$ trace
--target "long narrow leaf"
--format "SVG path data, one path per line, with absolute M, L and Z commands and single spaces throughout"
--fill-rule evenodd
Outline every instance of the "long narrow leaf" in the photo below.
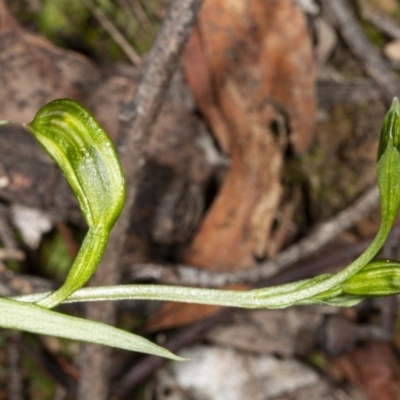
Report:
M 101 323 L 70 316 L 42 308 L 33 304 L 25 303 L 7 299 L 0 299 L 0 326 L 4 328 L 8 328 L 65 338 L 75 340 L 91 342 L 127 350 L 140 352 L 159 356 L 178 361 L 184 360 L 163 348 L 142 337 L 127 332 Z

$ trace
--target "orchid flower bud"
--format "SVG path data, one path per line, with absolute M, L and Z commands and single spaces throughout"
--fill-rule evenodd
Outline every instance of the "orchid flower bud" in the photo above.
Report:
M 344 294 L 348 295 L 366 297 L 373 297 L 393 295 L 400 293 L 400 262 L 384 259 L 386 260 L 374 260 L 364 267 L 361 271 L 354 275 L 344 282 L 341 285 Z
M 379 161 L 381 157 L 384 153 L 390 142 L 391 141 L 393 147 L 400 151 L 400 105 L 398 99 L 394 98 L 391 106 L 389 110 L 385 116 L 382 124 L 377 155 L 377 161 Z
M 48 297 L 37 303 L 42 306 L 48 308 L 54 307 L 87 282 L 97 267 L 104 253 L 110 232 L 122 209 L 125 198 L 125 183 L 119 160 L 111 140 L 91 114 L 80 104 L 72 100 L 61 99 L 53 101 L 40 109 L 31 123 L 25 126 L 34 136 L 63 172 L 77 198 L 89 229 L 78 254 L 63 286 Z
M 386 231 L 390 230 L 399 211 L 400 205 L 400 107 L 398 99 L 395 97 L 389 110 L 384 119 L 381 131 L 379 142 L 377 158 L 378 158 L 377 169 L 378 187 L 379 185 L 381 207 L 382 223 Z

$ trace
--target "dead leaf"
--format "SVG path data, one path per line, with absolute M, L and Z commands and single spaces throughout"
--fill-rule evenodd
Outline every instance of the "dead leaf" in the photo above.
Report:
M 368 342 L 363 345 L 344 355 L 335 360 L 332 367 L 332 371 L 334 376 L 339 379 L 345 379 L 366 393 L 370 400 L 395 400 L 399 398 L 400 392 L 400 370 L 398 361 L 392 349 L 389 344 L 382 342 Z
M 184 60 L 187 78 L 192 91 L 196 97 L 197 105 L 203 114 L 206 117 L 221 148 L 225 153 L 229 153 L 230 137 L 228 127 L 217 105 L 217 101 L 214 97 L 214 84 L 201 40 L 201 34 L 198 26 L 196 25 L 186 47 L 184 55 Z
M 169 302 L 163 304 L 160 310 L 155 313 L 148 320 L 146 324 L 146 331 L 156 331 L 168 328 L 173 328 L 192 323 L 194 321 L 203 319 L 215 313 L 220 307 L 208 305 L 204 305 L 200 306 L 195 304 L 188 304 L 184 303 L 180 304 Z
M 19 123 L 31 121 L 38 109 L 48 102 L 56 98 L 67 97 L 82 100 L 87 93 L 99 82 L 100 74 L 96 66 L 85 58 L 76 53 L 58 48 L 46 40 L 36 35 L 28 33 L 22 29 L 7 9 L 4 2 L 0 0 L 0 83 L 1 87 L 0 106 L 0 119 L 7 119 Z
M 282 161 L 287 141 L 286 135 L 290 132 L 289 139 L 295 150 L 299 152 L 304 151 L 310 142 L 314 112 L 314 87 L 313 60 L 310 40 L 304 16 L 297 3 L 286 1 L 281 2 L 260 0 L 227 2 L 221 0 L 205 2 L 199 18 L 199 24 L 190 41 L 184 56 L 186 73 L 199 107 L 209 123 L 222 149 L 230 154 L 232 163 L 227 178 L 186 255 L 186 261 L 208 269 L 229 270 L 253 266 L 256 259 L 272 255 L 268 243 L 271 238 L 271 229 L 281 198 L 282 189 L 280 182 Z

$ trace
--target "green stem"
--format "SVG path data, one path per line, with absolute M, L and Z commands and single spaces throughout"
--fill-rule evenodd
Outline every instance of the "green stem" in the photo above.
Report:
M 390 233 L 391 225 L 383 221 L 375 238 L 364 252 L 348 266 L 343 270 L 333 275 L 329 278 L 318 283 L 308 286 L 303 289 L 299 288 L 300 289 L 288 293 L 276 295 L 270 292 L 268 288 L 259 291 L 259 295 L 263 298 L 263 306 L 266 308 L 285 308 L 311 298 L 331 289 L 345 281 L 358 272 L 369 262 L 373 259 L 381 248 Z
M 257 294 L 259 289 L 247 291 L 239 291 L 197 288 L 175 286 L 153 285 L 142 285 L 126 285 L 102 287 L 94 287 L 84 288 L 76 291 L 67 299 L 62 303 L 68 303 L 94 301 L 137 300 L 172 301 L 178 302 L 202 304 L 221 306 L 227 306 L 251 309 L 258 308 L 263 308 L 263 300 Z M 15 297 L 13 300 L 17 300 L 23 302 L 36 302 L 48 296 L 50 292 Z M 281 293 L 293 289 L 299 285 L 303 285 L 313 280 L 306 280 L 308 281 L 295 282 L 295 284 L 287 284 L 269 288 L 274 292 Z M 332 291 L 328 293 L 326 292 L 318 298 L 317 303 L 323 303 L 331 301 L 336 295 L 341 294 L 336 291 Z M 319 276 L 319 280 L 329 279 L 330 275 Z M 309 304 L 311 301 L 305 300 L 303 304 Z M 350 295 L 349 298 L 354 299 Z
M 17 300 L 27 302 L 37 302 L 41 305 L 53 298 L 57 305 L 61 297 L 63 302 L 97 301 L 114 300 L 146 300 L 169 301 L 236 307 L 252 309 L 257 308 L 284 308 L 292 305 L 322 303 L 340 294 L 340 290 L 333 289 L 361 270 L 377 253 L 386 239 L 390 231 L 390 224 L 383 224 L 372 242 L 365 252 L 361 255 L 343 271 L 333 275 L 326 274 L 314 278 L 273 287 L 246 291 L 241 291 L 195 288 L 176 286 L 150 285 L 124 285 L 108 287 L 85 288 L 74 292 L 77 288 L 68 286 L 66 290 L 62 288 L 52 294 L 46 293 L 16 297 Z M 87 249 L 85 245 L 86 239 L 83 245 L 84 253 L 94 254 L 93 248 Z M 76 258 L 85 263 L 84 255 Z M 90 276 L 92 270 L 85 273 Z M 57 294 L 62 290 L 62 296 Z M 89 261 L 88 265 L 92 265 Z
M 173 301 L 180 302 L 215 305 L 248 308 L 262 308 L 261 301 L 257 293 L 263 289 L 257 289 L 245 291 L 201 288 L 195 288 L 180 286 L 152 285 L 134 284 L 132 285 L 124 285 L 101 287 L 91 287 L 78 290 L 71 294 L 63 303 L 92 301 L 137 300 Z M 311 280 L 307 279 L 292 283 L 284 284 L 268 288 L 270 294 L 281 294 L 290 292 L 304 285 Z M 52 294 L 52 292 L 47 292 L 13 297 L 13 299 L 18 301 L 31 303 L 38 302 Z
M 91 287 L 78 290 L 62 302 L 67 303 L 94 301 L 137 300 L 172 301 L 180 302 L 244 308 L 249 309 L 264 308 L 264 299 L 257 294 L 265 288 L 246 291 L 221 290 L 217 289 L 194 288 L 178 286 L 150 285 L 139 285 L 126 285 L 102 287 Z M 312 279 L 272 287 L 267 290 L 275 294 L 281 294 L 288 292 L 316 280 Z M 17 300 L 23 302 L 37 302 L 48 296 L 51 292 L 14 297 L 13 300 Z M 316 302 L 324 304 L 325 300 L 330 301 L 338 292 L 325 293 Z M 317 277 L 318 281 L 329 279 L 330 274 Z M 305 300 L 304 305 L 310 302 Z
M 183 287 L 179 286 L 149 285 L 126 285 L 103 287 L 96 287 L 84 288 L 76 291 L 67 299 L 62 303 L 67 303 L 93 301 L 132 300 L 144 300 L 171 301 L 212 305 L 226 306 L 248 308 L 255 308 L 257 307 L 249 295 L 252 291 L 240 291 L 212 289 Z M 32 302 L 40 300 L 49 293 L 40 293 L 31 295 L 15 297 L 14 300 L 26 302 Z
M 47 308 L 52 308 L 61 303 L 75 291 L 82 287 L 90 278 L 96 269 L 104 253 L 107 243 L 109 235 L 109 230 L 102 228 L 90 228 L 84 240 L 77 256 L 70 270 L 66 280 L 62 286 L 56 291 L 51 293 L 46 297 L 37 302 L 38 305 Z

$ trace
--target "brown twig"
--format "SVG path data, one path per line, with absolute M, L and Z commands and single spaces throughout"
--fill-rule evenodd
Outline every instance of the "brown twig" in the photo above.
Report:
M 12 228 L 11 223 L 8 216 L 9 216 L 10 212 L 9 208 L 1 204 L 0 205 L 0 241 L 7 250 L 13 250 L 17 248 L 17 244 L 12 232 Z
M 357 20 L 351 10 L 346 1 L 342 0 L 320 0 L 323 7 L 324 13 L 333 23 L 339 31 L 342 37 L 352 52 L 361 63 L 365 71 L 376 83 L 379 88 L 386 103 L 390 105 L 393 98 L 400 95 L 400 82 L 397 76 L 392 70 L 388 64 L 381 56 L 377 49 L 367 40 Z
M 146 31 L 151 34 L 155 34 L 154 29 L 147 15 L 140 2 L 141 1 L 135 0 L 128 0 L 138 21 L 140 22 L 142 28 L 146 30 Z
M 370 8 L 366 7 L 366 9 L 362 11 L 362 16 L 368 21 L 372 23 L 375 27 L 388 36 L 394 39 L 400 39 L 400 27 L 397 22 L 397 21 L 392 18 L 388 15 L 382 13 L 375 9 Z
M 362 78 L 351 81 L 339 82 L 332 80 L 326 80 L 317 82 L 317 95 L 319 107 L 329 107 L 338 104 L 358 102 L 370 100 L 376 100 L 381 98 L 381 93 L 372 79 L 366 78 Z
M 129 277 L 131 279 L 154 279 L 163 283 L 193 286 L 221 287 L 228 284 L 243 283 L 256 283 L 263 279 L 268 278 L 280 272 L 290 265 L 312 255 L 323 246 L 344 231 L 352 226 L 368 213 L 378 206 L 379 195 L 377 187 L 374 187 L 365 193 L 352 205 L 318 227 L 310 235 L 296 243 L 280 253 L 272 260 L 258 265 L 254 268 L 234 271 L 227 273 L 214 273 L 187 266 L 179 266 L 167 267 L 164 265 L 147 264 L 140 267 L 136 265 L 132 266 L 132 272 Z
M 118 45 L 125 54 L 127 56 L 134 66 L 139 66 L 142 62 L 141 58 L 132 46 L 124 36 L 113 23 L 101 10 L 92 0 L 84 0 L 85 5 L 92 13 L 101 25 Z
M 23 251 L 16 249 L 0 249 L 0 260 L 2 261 L 9 260 L 22 261 L 25 259 L 25 255 Z
M 171 77 L 176 68 L 185 44 L 189 36 L 202 0 L 184 0 L 172 2 L 160 32 L 150 52 L 140 80 L 133 99 L 125 108 L 121 114 L 120 135 L 120 158 L 126 176 L 127 196 L 124 210 L 111 235 L 108 247 L 93 282 L 96 285 L 111 285 L 119 282 L 119 266 L 130 218 L 130 211 L 134 202 L 139 174 L 144 162 L 144 153 L 143 149 L 150 129 L 160 108 Z M 81 353 L 81 377 L 78 392 L 78 400 L 85 400 L 89 398 L 100 400 L 107 398 L 108 386 L 107 378 L 110 350 L 106 348 L 92 344 L 86 344 Z M 115 322 L 115 306 L 111 301 L 103 304 L 93 304 L 88 307 L 87 317 L 111 324 Z
M 0 297 L 8 297 L 39 292 L 45 292 L 54 289 L 54 284 L 50 281 L 45 279 L 27 275 L 17 274 L 7 269 L 0 266 Z

